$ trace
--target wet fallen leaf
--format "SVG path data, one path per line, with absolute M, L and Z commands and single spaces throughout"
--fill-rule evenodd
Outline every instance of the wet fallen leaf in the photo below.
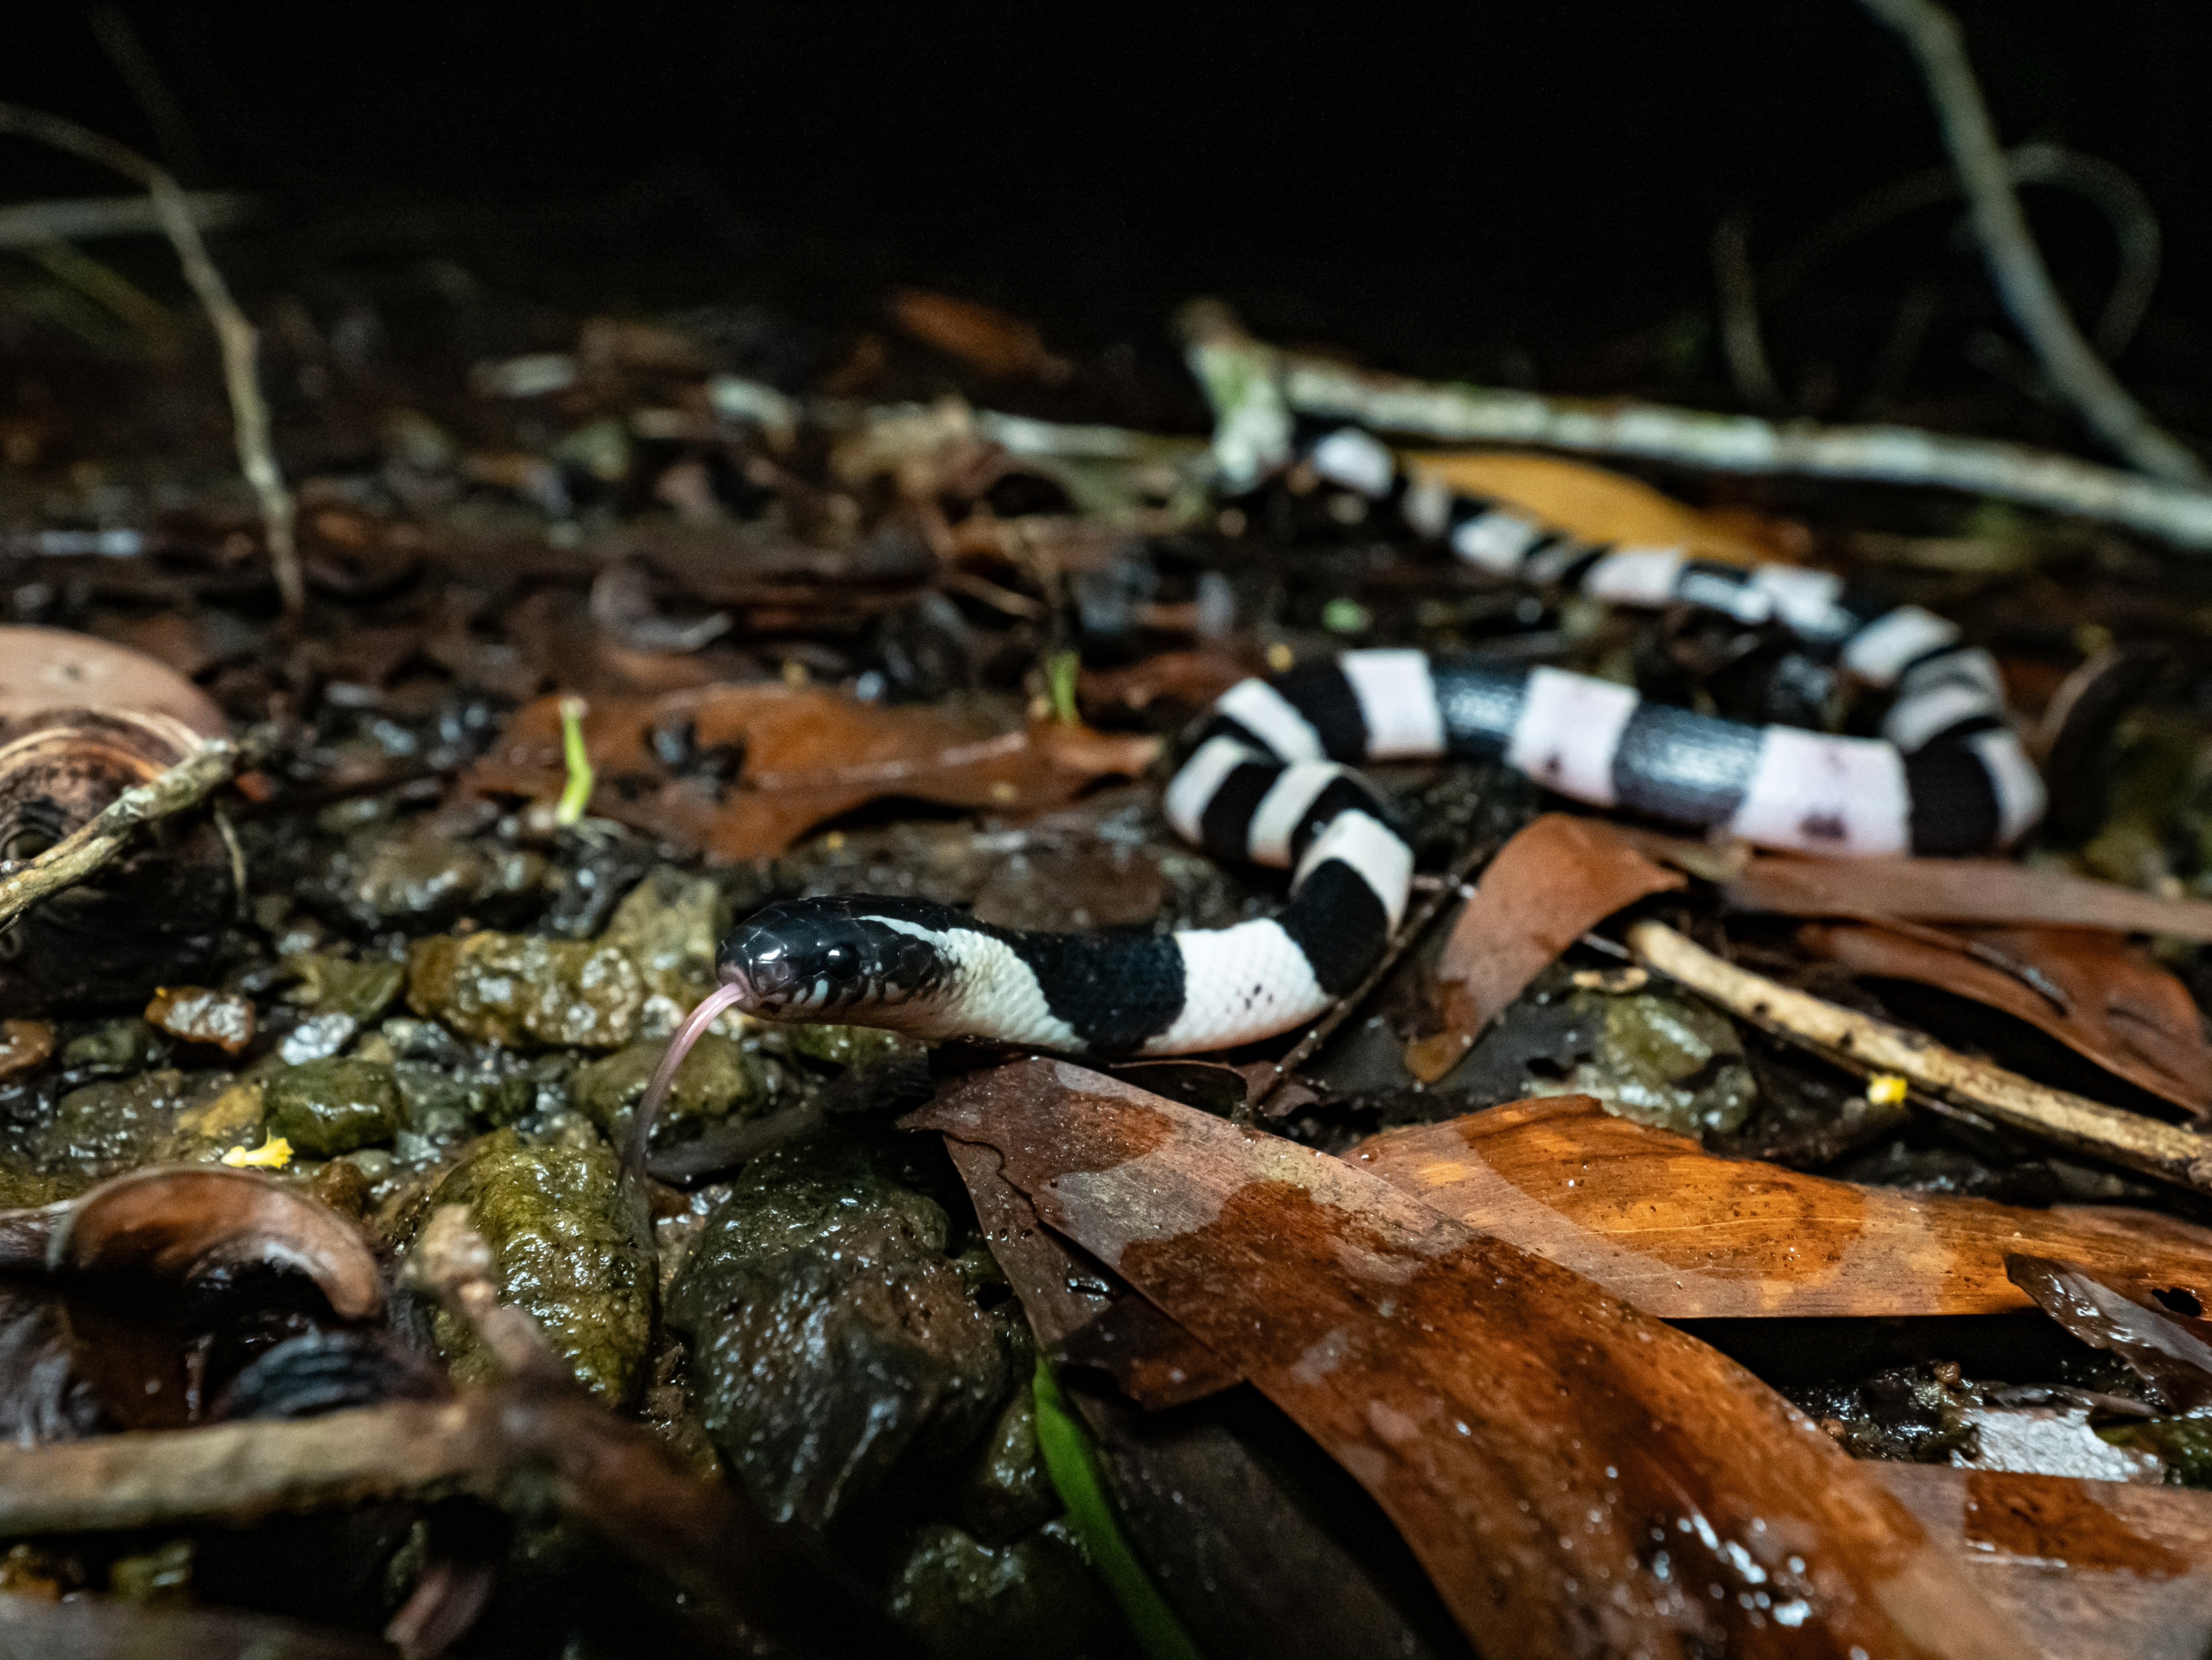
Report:
M 1407 1051 L 1407 1068 L 1424 1083 L 1439 1080 L 1463 1058 L 1481 1032 L 1547 966 L 1595 923 L 1639 898 L 1683 885 L 1682 879 L 1645 857 L 1601 821 L 1560 813 L 1542 815 L 1508 841 L 1482 875 L 1478 889 L 1456 917 L 1435 966 L 1443 1030 L 1410 1043 Z
M 957 358 L 985 374 L 1000 378 L 1033 377 L 1054 383 L 1066 380 L 1071 371 L 1068 363 L 1049 353 L 1036 329 L 979 303 L 928 290 L 905 289 L 894 295 L 890 307 L 894 321 L 910 337 Z
M 823 690 L 752 684 L 710 686 L 654 698 L 595 698 L 583 726 L 599 786 L 591 811 L 732 862 L 780 854 L 811 827 L 876 799 L 902 797 L 1016 814 L 1066 803 L 1104 776 L 1141 775 L 1158 754 L 1158 742 L 1048 721 L 1006 731 L 981 714 L 946 707 L 881 707 Z M 467 776 L 470 788 L 553 800 L 564 786 L 558 698 L 542 698 L 519 710 L 489 756 Z M 678 776 L 656 755 L 656 734 L 687 756 L 742 757 L 734 777 L 723 780 Z
M 1986 1606 L 1903 1509 L 1789 1405 L 1719 1353 L 1616 1301 L 1591 1282 L 1428 1208 L 1349 1164 L 1189 1110 L 1070 1064 L 1034 1060 L 969 1078 L 908 1123 L 998 1150 L 1006 1178 L 1026 1195 L 1042 1219 L 1100 1258 L 1253 1383 L 1328 1450 L 1389 1512 L 1469 1637 L 1490 1651 L 1534 1655 L 1843 1652 L 1921 1654 L 2029 1652 L 2027 1637 Z
M 1966 859 L 1876 859 L 1828 860 L 1789 856 L 1757 857 L 1723 889 L 1728 902 L 1743 909 L 1797 916 L 2094 928 L 2212 941 L 2212 903 L 2166 898 L 2053 868 L 2030 866 L 2002 860 Z
M 1261 1457 L 1227 1414 L 1211 1408 L 1162 1414 L 1157 1409 L 1220 1393 L 1242 1377 L 1188 1333 L 1041 1224 L 1029 1198 L 1005 1178 L 994 1148 L 947 1137 L 945 1146 L 969 1191 L 986 1242 L 1014 1288 L 1041 1346 L 1059 1352 L 1125 1308 L 1152 1310 L 1152 1335 L 1140 1358 L 1126 1353 L 1106 1367 L 1137 1406 L 1080 1387 L 1082 1371 L 1071 1374 L 1066 1394 L 1094 1434 L 1123 1520 L 1158 1584 L 1208 1655 L 1264 1654 L 1286 1660 L 1331 1660 L 1345 1655 L 1391 1655 L 1417 1660 L 1450 1651 L 1453 1632 L 1443 1608 L 1422 1597 L 1418 1568 L 1403 1582 L 1377 1572 L 1372 1541 L 1356 1553 L 1338 1541 L 1340 1532 L 1317 1523 L 1285 1480 L 1279 1443 L 1268 1441 Z
M 2168 1412 L 2193 1414 L 2212 1402 L 2212 1323 L 2185 1321 L 2133 1298 L 2089 1267 L 2020 1252 L 2006 1257 L 2007 1271 L 2017 1285 L 2072 1335 L 2092 1347 L 2116 1355 L 2153 1387 Z
M 1996 1313 L 2027 1306 L 2032 1299 L 2007 1276 L 2007 1254 L 2026 1250 L 2066 1257 L 2148 1283 L 2212 1298 L 2212 1232 L 2154 1213 L 2097 1207 L 2017 1208 L 1983 1200 L 1865 1187 L 1705 1152 L 1694 1140 L 1615 1117 L 1587 1096 L 1517 1101 L 1440 1123 L 1385 1131 L 1346 1155 L 1348 1160 L 1467 1225 L 1584 1274 L 1650 1314 L 1668 1319 L 1771 1316 L 1899 1316 Z
M 1869 1463 L 1868 1471 L 1911 1510 L 1927 1530 L 1974 1563 L 1974 1583 L 1985 1596 L 2042 1636 L 2047 1651 L 2088 1660 L 2142 1660 L 2143 1656 L 2199 1657 L 2212 1645 L 2212 1496 L 2175 1488 L 1899 1462 Z
M 2115 934 L 2081 928 L 1991 927 L 1958 932 L 1833 924 L 1808 926 L 1797 936 L 1807 950 L 1865 976 L 1917 982 L 1968 998 L 2025 1020 L 2116 1075 L 2200 1116 L 2212 1111 L 2212 1055 L 2195 1002 L 2179 980 Z
M 1414 453 L 1403 458 L 1413 477 L 1434 479 L 1461 493 L 1507 503 L 1587 541 L 1682 549 L 1695 556 L 1737 564 L 1802 562 L 1806 537 L 1800 527 L 1742 512 L 1705 513 L 1674 500 L 1635 479 L 1581 462 L 1524 453 Z

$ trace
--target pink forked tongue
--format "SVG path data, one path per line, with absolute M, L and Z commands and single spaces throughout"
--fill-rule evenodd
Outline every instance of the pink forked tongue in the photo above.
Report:
M 747 981 L 740 976 L 717 988 L 693 1010 L 676 1032 L 635 1108 L 632 1133 L 625 1160 L 626 1174 L 640 1177 L 644 1173 L 650 1132 L 659 1109 L 685 1056 L 717 1017 L 748 995 L 750 988 Z

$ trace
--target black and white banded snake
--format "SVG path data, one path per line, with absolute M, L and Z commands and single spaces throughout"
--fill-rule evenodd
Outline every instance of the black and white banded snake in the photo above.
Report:
M 1500 761 L 1571 799 L 1735 836 L 1759 846 L 1828 854 L 1970 854 L 2004 848 L 2041 818 L 2044 785 L 2007 718 L 1996 662 L 1930 611 L 1863 598 L 1830 573 L 1778 564 L 1741 568 L 1692 560 L 1674 548 L 1595 545 L 1553 533 L 1515 509 L 1407 477 L 1386 446 L 1348 426 L 1319 435 L 1303 456 L 1322 479 L 1395 509 L 1407 525 L 1483 571 L 1623 605 L 1706 607 L 1747 624 L 1776 624 L 1892 700 L 1879 739 L 1743 724 L 1644 701 L 1632 688 L 1549 667 L 1408 650 L 1357 651 L 1237 684 L 1221 697 L 1164 796 L 1165 815 L 1179 834 L 1216 855 L 1292 871 L 1288 903 L 1274 916 L 1164 935 L 1029 933 L 991 927 L 956 909 L 916 900 L 855 895 L 771 904 L 740 924 L 721 946 L 720 986 L 684 1025 L 647 1098 L 656 1102 L 684 1049 L 726 1007 L 777 1019 L 877 1025 L 931 1039 L 963 1037 L 1099 1059 L 1220 1050 L 1279 1034 L 1316 1018 L 1376 962 L 1406 909 L 1414 856 L 1358 763 L 1431 757 Z

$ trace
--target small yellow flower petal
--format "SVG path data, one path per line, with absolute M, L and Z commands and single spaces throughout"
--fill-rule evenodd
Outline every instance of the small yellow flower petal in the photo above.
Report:
M 1908 1097 L 1909 1081 L 1902 1075 L 1892 1073 L 1875 1073 L 1867 1081 L 1866 1098 L 1871 1104 L 1881 1106 L 1894 1106 L 1903 1104 Z
M 280 1136 L 270 1138 L 258 1148 L 234 1147 L 224 1154 L 221 1163 L 229 1167 L 281 1170 L 289 1164 L 292 1157 L 292 1149 L 288 1139 Z

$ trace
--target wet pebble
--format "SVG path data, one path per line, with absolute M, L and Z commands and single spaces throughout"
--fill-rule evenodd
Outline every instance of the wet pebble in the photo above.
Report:
M 234 1055 L 252 1042 L 256 1028 L 256 1006 L 246 997 L 197 986 L 160 988 L 143 1012 L 146 1023 L 183 1042 L 211 1045 Z
M 678 1068 L 653 1128 L 654 1145 L 671 1145 L 694 1139 L 707 1123 L 732 1116 L 750 1116 L 771 1108 L 783 1093 L 781 1078 L 768 1061 L 736 1041 L 710 1031 L 702 1036 Z M 580 1068 L 570 1084 L 575 1105 L 600 1126 L 617 1146 L 627 1140 L 633 1109 L 668 1049 L 666 1039 L 634 1044 Z
M 331 1057 L 289 1067 L 272 1076 L 264 1088 L 264 1123 L 269 1136 L 289 1140 L 295 1155 L 306 1158 L 330 1158 L 391 1140 L 400 1125 L 401 1099 L 391 1067 L 364 1061 Z
M 775 1518 L 824 1529 L 900 1471 L 966 1456 L 992 1422 L 1012 1379 L 1000 1326 L 972 1301 L 960 1272 L 945 1255 L 949 1219 L 935 1201 L 897 1179 L 892 1154 L 877 1144 L 824 1129 L 786 1141 L 749 1163 L 728 1196 L 708 1215 L 670 1296 L 669 1321 L 691 1344 L 691 1375 L 707 1431 L 757 1504 Z
M 484 932 L 462 936 L 441 935 L 416 942 L 409 954 L 407 996 L 410 1008 L 469 1038 L 514 1047 L 538 1044 L 602 1049 L 619 1048 L 636 1035 L 646 990 L 638 972 L 623 952 L 605 945 Z

